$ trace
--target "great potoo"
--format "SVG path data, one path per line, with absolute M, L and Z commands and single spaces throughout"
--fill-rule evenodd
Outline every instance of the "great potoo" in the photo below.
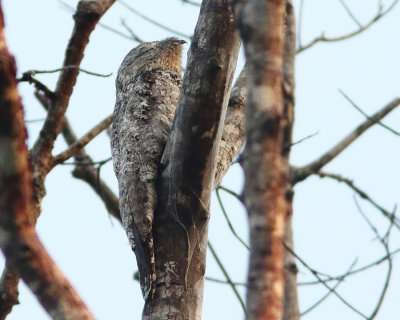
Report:
M 182 45 L 186 42 L 175 38 L 169 38 L 161 41 L 143 43 L 130 51 L 124 59 L 119 69 L 116 81 L 116 100 L 111 133 L 111 145 L 114 170 L 118 180 L 120 209 L 121 218 L 131 246 L 136 255 L 142 292 L 145 301 L 155 293 L 155 265 L 152 230 L 152 226 L 157 198 L 156 193 L 156 184 L 160 160 L 172 125 L 182 80 L 180 75 L 181 67 Z

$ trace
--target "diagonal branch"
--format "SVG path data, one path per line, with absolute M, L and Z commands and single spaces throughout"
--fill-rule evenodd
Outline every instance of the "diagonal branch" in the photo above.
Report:
M 118 199 L 113 192 L 104 181 L 100 179 L 98 171 L 93 164 L 92 160 L 83 149 L 75 156 L 76 166 L 73 172 L 73 176 L 86 182 L 98 195 L 102 200 L 108 211 L 113 217 L 120 221 L 119 206 Z M 72 145 L 78 141 L 78 139 L 67 119 L 65 118 L 62 130 L 62 134 L 68 145 Z M 47 111 L 50 102 L 45 96 L 37 92 L 36 91 L 35 96 Z
M 357 186 L 356 186 L 352 180 L 341 176 L 337 174 L 333 174 L 321 171 L 319 171 L 315 174 L 322 178 L 326 178 L 324 177 L 330 178 L 339 182 L 343 182 L 344 183 L 350 188 L 356 192 L 360 197 L 368 202 L 378 210 L 387 218 L 399 229 L 400 229 L 400 222 L 398 218 L 392 213 L 385 209 L 374 201 L 366 192 L 362 190 Z
M 70 145 L 68 149 L 55 156 L 53 160 L 53 166 L 61 163 L 65 161 L 79 153 L 83 148 L 99 134 L 104 130 L 109 127 L 112 121 L 112 115 L 110 115 L 94 127 L 82 137 L 77 141 Z
M 395 6 L 399 0 L 394 0 L 390 6 L 386 10 L 382 11 L 382 7 L 379 7 L 377 14 L 367 23 L 365 25 L 361 25 L 358 29 L 354 31 L 344 35 L 336 37 L 326 37 L 323 33 L 318 37 L 313 40 L 307 44 L 303 46 L 301 46 L 297 49 L 297 53 L 300 53 L 310 48 L 316 44 L 320 42 L 336 42 L 348 39 L 353 37 L 363 32 L 368 29 L 378 21 L 389 13 Z
M 400 103 L 400 98 L 396 98 L 391 102 L 384 107 L 357 127 L 348 135 L 341 141 L 331 149 L 320 157 L 311 163 L 303 167 L 298 168 L 294 167 L 291 171 L 291 182 L 293 185 L 299 182 L 304 180 L 312 174 L 316 173 L 348 147 L 349 145 L 357 139 L 367 130 L 382 119 L 397 107 Z

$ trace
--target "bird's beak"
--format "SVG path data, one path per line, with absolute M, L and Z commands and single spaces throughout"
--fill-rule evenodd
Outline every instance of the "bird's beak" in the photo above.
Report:
M 188 43 L 184 40 L 178 40 L 177 42 L 181 44 L 185 44 Z

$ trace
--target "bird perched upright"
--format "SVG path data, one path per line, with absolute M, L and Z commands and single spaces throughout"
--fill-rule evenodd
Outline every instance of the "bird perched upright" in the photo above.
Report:
M 152 230 L 152 226 L 157 199 L 156 194 L 156 183 L 161 157 L 171 129 L 182 80 L 180 73 L 183 41 L 175 38 L 168 38 L 162 41 L 149 42 L 143 43 L 130 51 L 124 59 L 119 69 L 116 81 L 116 100 L 111 131 L 111 146 L 114 169 L 118 182 L 121 219 L 131 246 L 136 255 L 142 292 L 145 301 L 155 293 L 155 263 Z

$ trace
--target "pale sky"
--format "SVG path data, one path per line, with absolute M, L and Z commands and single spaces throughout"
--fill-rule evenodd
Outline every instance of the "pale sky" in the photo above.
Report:
M 364 119 L 339 93 L 340 88 L 370 115 L 399 95 L 400 43 L 395 35 L 400 28 L 400 4 L 391 13 L 362 34 L 340 43 L 320 44 L 298 55 L 296 63 L 296 120 L 294 134 L 295 141 L 317 132 L 315 136 L 293 148 L 292 165 L 303 165 L 315 159 L 341 139 Z M 140 319 L 143 302 L 138 283 L 131 278 L 137 266 L 124 232 L 118 222 L 109 217 L 101 201 L 86 184 L 71 177 L 72 166 L 60 166 L 51 172 L 46 181 L 47 195 L 43 202 L 43 211 L 38 223 L 38 233 L 51 255 L 79 292 L 97 319 Z M 354 193 L 345 186 L 334 181 L 312 177 L 295 187 L 294 218 L 295 250 L 313 269 L 333 275 L 343 274 L 357 257 L 356 268 L 377 260 L 386 253 L 358 212 L 353 199 Z M 36 1 L 3 0 L 3 6 L 6 22 L 6 33 L 9 50 L 15 55 L 19 73 L 29 70 L 48 70 L 60 67 L 73 24 L 71 14 L 60 2 L 53 0 Z M 138 43 L 123 38 L 98 26 L 92 35 L 81 68 L 104 74 L 113 73 L 108 79 L 81 74 L 73 93 L 67 115 L 78 135 L 82 135 L 112 112 L 115 99 L 114 79 L 124 55 Z M 400 174 L 398 168 L 400 138 L 378 126 L 373 128 L 324 169 L 329 172 L 340 174 L 351 179 L 386 209 L 391 210 L 398 201 Z M 302 31 L 302 41 L 304 45 L 324 32 L 327 37 L 342 35 L 357 29 L 357 25 L 348 15 L 338 0 L 304 0 Z M 214 197 L 211 210 L 209 238 L 234 281 L 245 282 L 247 269 L 247 251 L 232 235 Z M 145 2 L 125 0 L 137 10 L 170 27 L 188 35 L 192 34 L 198 16 L 198 8 L 175 0 L 149 0 Z M 336 290 L 354 306 L 367 315 L 373 310 L 384 281 L 387 263 L 348 279 Z M 244 319 L 243 312 L 229 286 L 206 282 L 204 297 L 203 319 Z M 116 3 L 100 22 L 128 34 L 121 24 L 121 18 L 145 41 L 159 40 L 171 35 L 126 10 L 121 4 Z M 309 320 L 362 319 L 332 295 L 322 305 L 303 318 Z M 393 273 L 386 299 L 376 320 L 397 320 L 400 297 L 399 257 L 395 256 Z M 12 320 L 35 319 L 50 319 L 25 285 L 20 285 L 20 303 L 8 318 Z M 221 193 L 227 210 L 238 233 L 247 240 L 247 218 L 241 204 L 229 195 Z M 19 86 L 28 120 L 44 118 L 45 113 L 33 96 L 34 88 L 25 82 Z M 377 13 L 378 0 L 347 0 L 358 20 L 364 24 Z M 300 310 L 305 310 L 328 291 L 319 285 L 299 288 Z M 87 146 L 88 153 L 97 161 L 109 158 L 110 152 L 108 138 L 103 134 Z M 364 211 L 383 235 L 389 225 L 379 212 L 358 198 Z M 241 191 L 243 179 L 239 166 L 235 164 L 222 184 L 237 192 Z M 117 192 L 117 184 L 110 162 L 101 169 L 101 176 Z M 210 254 L 207 259 L 207 276 L 225 279 Z M 383 122 L 400 131 L 400 111 L 394 111 Z M 30 145 L 35 140 L 42 122 L 28 124 Z M 54 89 L 57 74 L 37 76 L 50 88 Z M 299 282 L 315 280 L 311 274 L 299 264 Z M 399 231 L 394 228 L 390 245 L 392 251 L 399 246 Z M 61 139 L 56 142 L 55 153 L 64 150 L 65 144 Z M 238 72 L 245 61 L 241 55 Z M 300 1 L 295 1 L 297 16 Z M 78 1 L 68 1 L 74 8 Z M 387 7 L 392 1 L 381 1 Z M 244 298 L 246 291 L 239 289 Z

